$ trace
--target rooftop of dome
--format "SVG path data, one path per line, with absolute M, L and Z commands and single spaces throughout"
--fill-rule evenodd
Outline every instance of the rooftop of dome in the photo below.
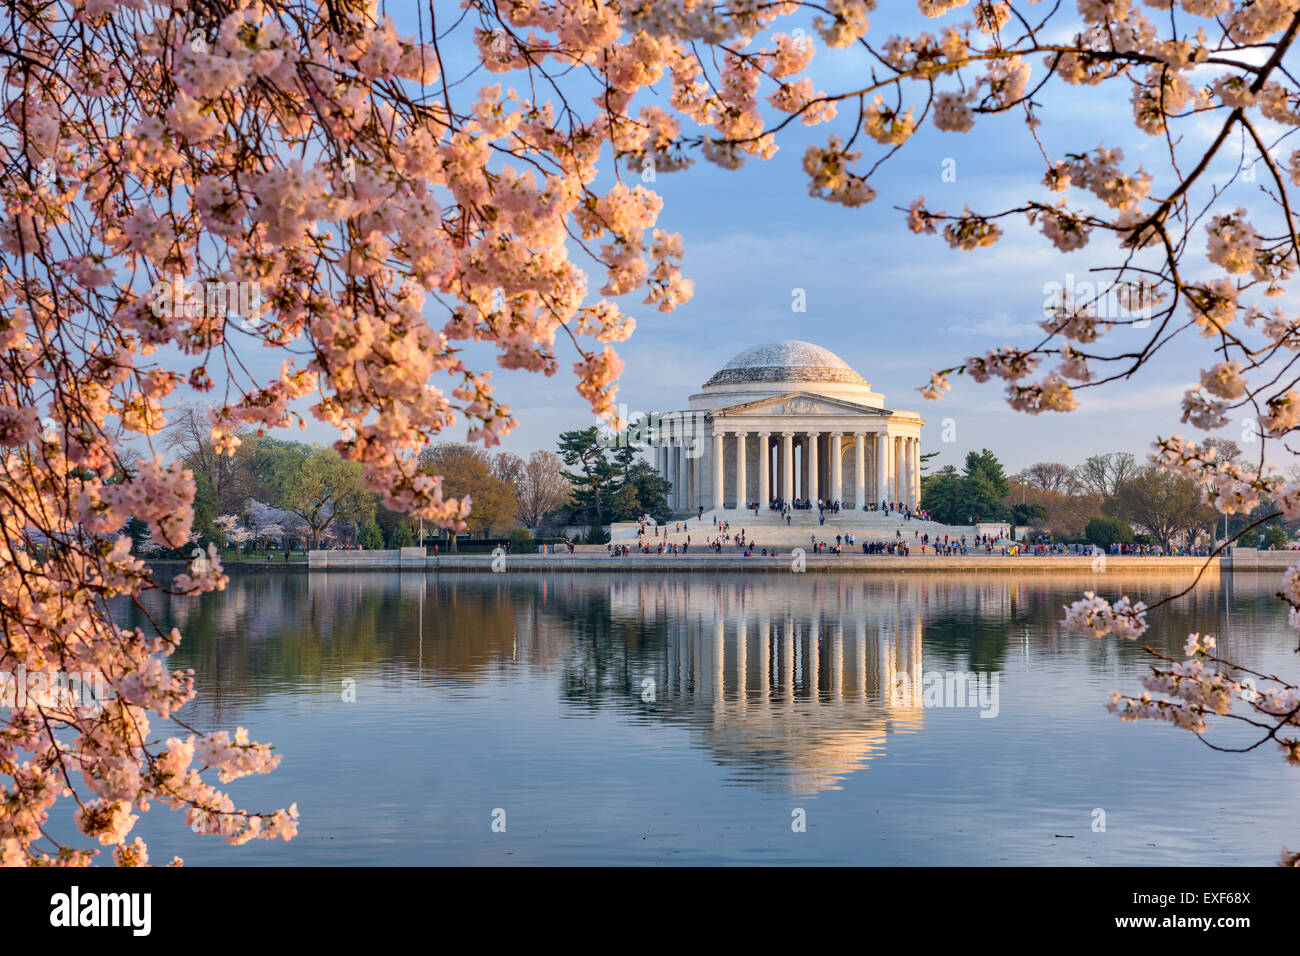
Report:
M 706 382 L 704 387 L 755 382 L 807 382 L 866 385 L 862 377 L 837 355 L 822 347 L 800 340 L 788 340 L 757 346 L 745 350 L 734 357 Z

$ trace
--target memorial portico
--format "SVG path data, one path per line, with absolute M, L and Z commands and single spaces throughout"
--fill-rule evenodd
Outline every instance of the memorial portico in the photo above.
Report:
M 920 434 L 925 421 L 916 413 L 885 408 L 884 398 L 838 356 L 818 346 L 797 340 L 750 348 L 736 356 L 706 382 L 699 393 L 690 397 L 690 409 L 664 416 L 667 425 L 658 434 L 655 462 L 660 474 L 673 483 L 672 506 L 677 511 L 720 508 L 741 510 L 754 501 L 765 507 L 772 499 L 840 502 L 841 508 L 861 509 L 870 502 L 888 501 L 915 510 L 920 504 Z

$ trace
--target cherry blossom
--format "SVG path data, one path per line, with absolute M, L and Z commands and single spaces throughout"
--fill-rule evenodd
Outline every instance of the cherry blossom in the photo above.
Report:
M 131 826 L 152 801 L 183 811 L 188 823 L 235 843 L 293 836 L 297 807 L 253 813 L 210 785 L 275 767 L 263 745 L 219 730 L 145 746 L 149 716 L 175 715 L 192 693 L 192 678 L 165 665 L 181 635 L 121 629 L 103 603 L 154 588 L 197 594 L 225 586 L 217 555 L 201 551 L 175 581 L 155 581 L 120 529 L 134 516 L 162 546 L 190 545 L 195 478 L 153 446 L 171 408 L 191 391 L 213 396 L 212 444 L 234 455 L 240 434 L 318 422 L 340 430 L 338 445 L 389 507 L 441 526 L 460 528 L 473 503 L 444 496 L 441 479 L 417 469 L 418 451 L 453 428 L 492 446 L 516 425 L 487 368 L 470 367 L 466 345 L 488 349 L 500 368 L 566 375 L 596 416 L 612 413 L 623 360 L 615 349 L 638 325 L 625 296 L 651 312 L 671 312 L 693 297 L 688 241 L 665 227 L 654 177 L 687 169 L 698 158 L 732 171 L 772 158 L 798 127 L 828 127 L 800 156 L 809 195 L 854 209 L 877 199 L 879 168 L 905 154 L 926 118 L 945 135 L 988 124 L 1043 163 L 1012 208 L 973 208 L 983 197 L 956 183 L 951 215 L 898 196 L 906 228 L 976 257 L 1017 229 L 1063 251 L 1122 249 L 1106 277 L 1145 310 L 1140 319 L 1101 314 L 1090 301 L 1061 301 L 1036 339 L 934 370 L 922 394 L 938 400 L 954 375 L 1004 379 L 1011 408 L 1032 414 L 1075 409 L 1078 391 L 1133 377 L 1175 335 L 1213 351 L 1183 401 L 1184 422 L 1214 429 L 1238 406 L 1257 408 L 1267 451 L 1300 428 L 1300 377 L 1275 371 L 1300 351 L 1298 320 L 1257 300 L 1282 294 L 1300 255 L 1288 192 L 1300 166 L 1269 151 L 1300 123 L 1300 93 L 1284 63 L 1300 28 L 1292 0 L 1189 0 L 1150 2 L 1087 0 L 1065 5 L 919 0 L 904 34 L 872 35 L 873 0 L 720 5 L 689 0 L 635 4 L 467 1 L 454 18 L 430 8 L 410 36 L 379 5 L 240 0 L 232 5 L 81 2 L 52 7 L 16 0 L 6 22 L 0 232 L 0 556 L 5 666 L 104 672 L 114 696 L 99 721 L 56 710 L 46 715 L 60 733 L 14 715 L 1 742 L 0 862 L 88 862 L 102 845 L 124 866 L 150 860 Z M 1286 708 L 1286 688 L 1243 702 L 1201 645 L 1121 707 L 1125 717 L 1164 715 L 1196 732 L 1225 705 Z M 1223 463 L 1192 439 L 1157 439 L 1153 459 L 1197 478 L 1216 508 L 1248 511 L 1266 497 L 1294 514 L 1300 493 L 1266 466 Z M 1070 128 L 1042 135 L 1043 104 L 1088 97 L 1098 84 L 1124 91 L 1147 148 L 1136 166 L 1092 129 L 1085 110 Z M 1128 638 L 1146 626 L 1137 606 L 1088 599 L 1068 619 Z M 1246 212 L 1222 208 L 1218 172 L 1249 165 L 1267 196 Z M 53 845 L 41 828 L 63 801 L 86 845 Z M 276 352 L 270 374 L 250 373 L 247 349 Z M 442 57 L 452 47 L 484 68 L 449 73 Z M 1036 382 L 1025 382 L 1045 358 L 1059 363 Z M 1290 760 L 1298 745 L 1276 737 Z M 79 781 L 54 768 L 80 766 Z

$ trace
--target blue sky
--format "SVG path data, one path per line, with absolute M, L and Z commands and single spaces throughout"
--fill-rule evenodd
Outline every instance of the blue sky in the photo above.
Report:
M 690 394 L 733 355 L 755 344 L 790 338 L 808 340 L 838 353 L 896 408 L 921 412 L 928 420 L 923 449 L 942 452 L 937 464 L 959 464 L 969 449 L 992 448 L 1012 471 L 1041 459 L 1077 463 L 1095 452 L 1128 451 L 1144 455 L 1155 435 L 1195 434 L 1178 420 L 1180 394 L 1213 359 L 1203 341 L 1186 337 L 1134 380 L 1079 393 L 1080 409 L 1068 415 L 1027 416 L 1007 408 L 1000 383 L 979 385 L 959 379 L 943 402 L 926 402 L 917 391 L 930 372 L 999 345 L 1035 343 L 1046 283 L 1088 279 L 1088 269 L 1118 261 L 1110 245 L 1097 240 L 1077 253 L 1060 254 L 1019 216 L 996 246 L 971 252 L 952 252 L 940 236 L 912 236 L 899 209 L 923 194 L 932 208 L 992 212 L 1030 199 L 1053 199 L 1040 184 L 1045 164 L 1020 115 L 980 117 L 970 134 L 942 133 L 929 123 L 871 180 L 880 195 L 867 206 L 849 210 L 808 196 L 801 160 L 806 145 L 852 130 L 848 119 L 812 128 L 790 126 L 775 157 L 731 173 L 699 160 L 687 171 L 659 175 L 652 187 L 665 199 L 659 227 L 681 233 L 686 243 L 684 271 L 695 283 L 694 299 L 666 316 L 628 296 L 622 306 L 639 321 L 633 338 L 616 346 L 627 364 L 618 398 L 631 411 L 684 407 Z M 1046 105 L 1039 134 L 1053 160 L 1105 144 L 1124 148 L 1126 169 L 1140 162 L 1156 177 L 1153 196 L 1169 190 L 1165 143 L 1135 130 L 1123 81 L 1110 90 L 1056 86 L 1038 99 Z M 501 447 L 519 453 L 553 447 L 557 432 L 594 423 L 586 404 L 573 391 L 572 356 L 561 355 L 561 372 L 552 378 L 495 370 L 499 398 L 512 405 L 520 424 Z M 819 47 L 812 74 L 821 89 L 840 90 L 862 82 L 864 55 Z M 927 22 L 909 2 L 875 16 L 869 40 L 878 44 L 893 32 L 936 31 L 956 16 Z M 1258 185 L 1238 181 L 1221 202 L 1253 208 L 1259 203 Z M 1203 143 L 1221 121 L 1219 114 L 1184 124 L 1187 144 Z M 442 51 L 453 75 L 473 51 L 443 41 Z M 1237 151 L 1211 168 L 1210 182 L 1224 186 L 1235 169 Z M 463 84 L 462 99 L 480 86 L 512 79 L 480 73 Z M 949 417 L 956 423 L 956 442 L 939 442 L 940 422 Z M 470 346 L 481 367 L 496 367 L 491 349 Z M 861 136 L 865 168 L 882 149 Z M 807 312 L 790 310 L 795 288 L 806 291 Z M 1198 227 L 1191 246 L 1194 263 L 1204 248 L 1204 229 Z M 943 181 L 944 161 L 955 161 L 956 181 Z M 1241 440 L 1239 422 L 1215 434 Z M 601 163 L 603 184 L 612 181 L 612 160 Z M 332 435 L 312 427 L 306 437 L 332 441 Z M 401 28 L 414 32 L 414 20 L 397 13 Z M 1071 193 L 1071 209 L 1085 204 L 1078 190 Z M 1031 86 L 1045 71 L 1035 59 Z M 1113 337 L 1139 337 L 1135 330 L 1121 329 Z M 1288 297 L 1268 303 L 1292 306 Z M 463 441 L 463 429 L 446 437 Z

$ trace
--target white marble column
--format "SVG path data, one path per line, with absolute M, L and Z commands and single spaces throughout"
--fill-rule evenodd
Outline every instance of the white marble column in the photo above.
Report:
M 899 445 L 898 436 L 890 436 L 889 442 L 890 464 L 890 487 L 889 500 L 896 506 L 900 498 L 901 486 L 898 473 L 900 465 Z
M 919 438 L 913 438 L 912 446 L 913 458 L 913 494 L 915 507 L 919 508 L 920 504 L 920 479 L 921 475 L 920 464 L 920 442 Z
M 814 431 L 809 431 L 806 437 L 808 452 L 804 470 L 808 478 L 805 488 L 804 496 L 815 504 L 820 493 L 818 477 L 818 433 Z
M 779 435 L 773 435 L 770 466 L 772 494 L 774 498 L 779 498 L 781 494 L 781 487 L 783 471 L 783 448 Z
M 893 447 L 893 437 L 887 433 L 882 436 L 882 480 L 881 497 L 888 502 L 892 502 L 893 461 L 892 457 Z
M 830 457 L 831 471 L 830 477 L 832 486 L 831 497 L 833 501 L 839 501 L 843 507 L 843 485 L 841 436 L 838 432 L 828 436 L 828 453 Z
M 761 508 L 767 508 L 771 496 L 770 491 L 771 459 L 770 434 L 766 432 L 759 432 L 758 436 L 759 452 L 758 458 L 759 470 L 759 501 Z
M 888 500 L 889 482 L 889 470 L 890 466 L 889 459 L 890 439 L 887 433 L 876 435 L 878 456 L 878 482 L 875 497 L 877 503 L 883 500 Z
M 902 473 L 904 485 L 904 501 L 910 508 L 911 504 L 911 486 L 912 478 L 911 455 L 911 438 L 904 438 L 902 447 L 903 455 L 903 469 Z
M 917 438 L 908 438 L 908 458 L 909 474 L 908 489 L 910 506 L 915 510 L 919 503 L 919 498 L 917 448 Z
M 893 455 L 894 459 L 893 474 L 894 487 L 893 500 L 900 503 L 905 496 L 904 491 L 903 466 L 903 441 L 900 435 L 893 438 Z
M 667 450 L 668 477 L 671 483 L 670 506 L 673 510 L 679 510 L 680 488 L 680 468 L 679 464 L 680 446 L 676 445 L 670 445 Z
M 910 469 L 909 438 L 901 437 L 899 441 L 900 462 L 899 466 L 900 500 L 904 506 L 910 505 Z
M 714 509 L 720 509 L 722 505 L 723 490 L 725 474 L 724 467 L 724 449 L 725 433 L 716 430 L 713 435 L 713 458 L 711 504 Z
M 781 453 L 782 459 L 782 488 L 779 496 L 787 502 L 793 500 L 794 477 L 793 460 L 793 434 L 785 431 L 782 435 L 782 449 Z
M 742 431 L 736 433 L 736 495 L 735 508 L 742 511 L 747 505 L 748 501 L 747 494 L 746 453 L 746 433 Z
M 690 461 L 685 444 L 681 444 L 678 449 L 678 462 L 677 479 L 679 483 L 678 510 L 690 510 L 692 506 L 690 482 Z
M 899 478 L 900 482 L 900 499 L 905 506 L 909 504 L 910 494 L 909 490 L 910 476 L 908 438 L 902 437 L 899 444 L 900 458 Z
M 799 450 L 798 489 L 796 494 L 799 499 L 808 498 L 808 462 L 807 437 L 803 436 L 796 439 L 796 446 Z
M 865 459 L 864 436 L 861 432 L 854 435 L 855 443 L 855 493 L 854 506 L 856 510 L 861 510 L 865 502 Z
M 867 472 L 866 478 L 867 482 L 866 494 L 868 502 L 878 501 L 879 497 L 876 493 L 879 472 L 878 455 L 878 436 L 874 433 L 869 433 L 865 436 L 866 442 Z
M 891 504 L 897 504 L 897 441 L 895 436 L 890 435 L 887 440 L 888 468 L 888 480 L 887 497 Z
M 919 508 L 921 500 L 921 462 L 920 441 L 919 436 L 913 440 L 913 451 L 915 468 L 914 471 L 914 491 L 916 506 Z

